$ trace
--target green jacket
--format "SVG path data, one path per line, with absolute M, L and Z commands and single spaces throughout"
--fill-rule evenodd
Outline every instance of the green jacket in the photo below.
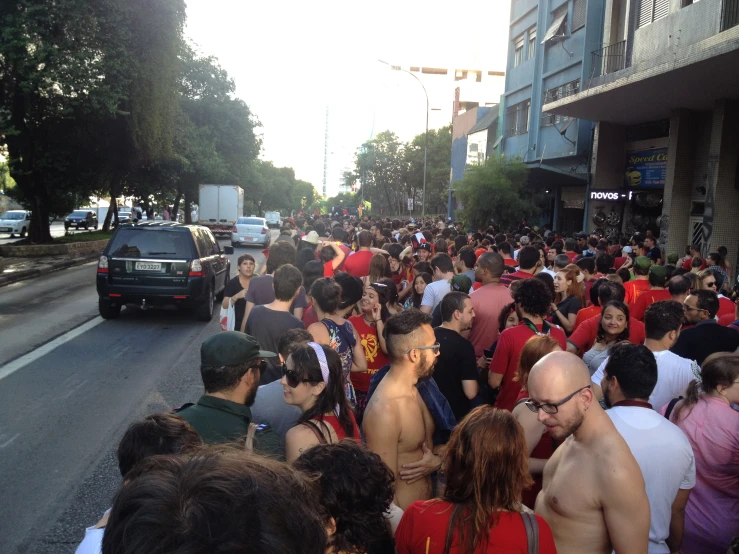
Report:
M 239 442 L 245 440 L 252 418 L 251 410 L 248 406 L 204 394 L 195 404 L 187 405 L 176 412 L 192 426 L 206 443 L 210 444 L 230 442 Z M 285 451 L 280 442 L 279 437 L 268 425 L 262 424 L 257 429 L 255 436 L 254 448 L 255 452 L 281 460 L 285 460 Z

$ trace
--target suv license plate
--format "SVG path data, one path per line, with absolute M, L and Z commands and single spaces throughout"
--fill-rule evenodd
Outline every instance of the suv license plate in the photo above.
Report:
M 142 271 L 162 271 L 162 263 L 136 262 L 135 265 L 135 270 Z

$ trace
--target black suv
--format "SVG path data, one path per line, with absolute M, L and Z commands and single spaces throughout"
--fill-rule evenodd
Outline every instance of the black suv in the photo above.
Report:
M 226 246 L 222 249 L 208 228 L 195 225 L 185 225 L 168 221 L 155 221 L 136 224 L 123 224 L 117 228 L 99 260 L 97 274 L 97 289 L 99 297 L 99 312 L 104 319 L 112 319 L 118 317 L 122 306 L 131 303 L 145 307 L 153 305 L 175 305 L 193 309 L 198 319 L 208 321 L 212 319 L 217 299 L 222 300 L 225 287 L 230 277 L 230 262 L 226 256 L 234 253 L 233 247 Z
M 64 222 L 65 229 L 68 229 L 73 226 L 77 229 L 83 228 L 86 230 L 90 228 L 98 229 L 98 219 L 97 215 L 94 211 L 84 210 L 76 210 L 67 216 Z

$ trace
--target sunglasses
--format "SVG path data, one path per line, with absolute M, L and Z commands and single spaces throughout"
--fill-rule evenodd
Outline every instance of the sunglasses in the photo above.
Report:
M 407 355 L 413 350 L 433 350 L 434 353 L 439 351 L 440 347 L 440 345 L 437 341 L 437 343 L 427 346 L 422 346 L 414 347 L 406 351 L 404 354 Z
M 282 374 L 286 379 L 287 383 L 290 388 L 294 388 L 298 387 L 302 383 L 306 383 L 311 381 L 309 379 L 301 378 L 298 373 L 294 370 L 287 369 L 286 364 L 283 363 L 282 368 Z
M 713 282 L 708 282 L 704 284 L 706 287 L 715 288 L 717 287 L 717 283 L 715 281 Z
M 267 362 L 263 360 L 260 360 L 259 362 L 248 367 L 251 369 L 259 369 L 262 374 L 266 371 L 267 367 Z

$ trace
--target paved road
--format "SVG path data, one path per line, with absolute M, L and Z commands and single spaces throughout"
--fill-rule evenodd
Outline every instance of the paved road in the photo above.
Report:
M 55 222 L 51 224 L 50 229 L 52 237 L 60 237 L 64 236 L 65 232 L 64 226 L 63 222 Z M 11 244 L 19 240 L 21 240 L 19 236 L 15 234 L 14 238 L 10 238 L 10 235 L 7 233 L 2 233 L 0 236 L 0 245 Z M 83 229 L 81 230 L 70 229 L 70 233 L 74 234 L 78 232 L 83 233 L 88 232 Z M 102 223 L 100 223 L 100 228 L 102 228 Z
M 202 391 L 199 375 L 199 346 L 205 338 L 219 331 L 216 317 L 209 323 L 198 322 L 189 314 L 166 310 L 141 311 L 127 308 L 116 321 L 102 321 L 97 314 L 97 298 L 94 284 L 95 264 L 88 264 L 0 289 L 0 488 L 3 497 L 0 506 L 0 553 L 73 553 L 87 526 L 93 525 L 108 507 L 120 481 L 114 454 L 115 447 L 129 423 L 145 414 L 168 409 L 196 399 Z M 38 357 L 5 378 L 6 369 L 18 364 L 19 356 Z M 247 250 L 240 249 L 231 257 L 233 274 L 237 256 Z M 248 250 L 259 261 L 264 257 L 258 249 Z M 44 355 L 48 345 L 64 342 Z

